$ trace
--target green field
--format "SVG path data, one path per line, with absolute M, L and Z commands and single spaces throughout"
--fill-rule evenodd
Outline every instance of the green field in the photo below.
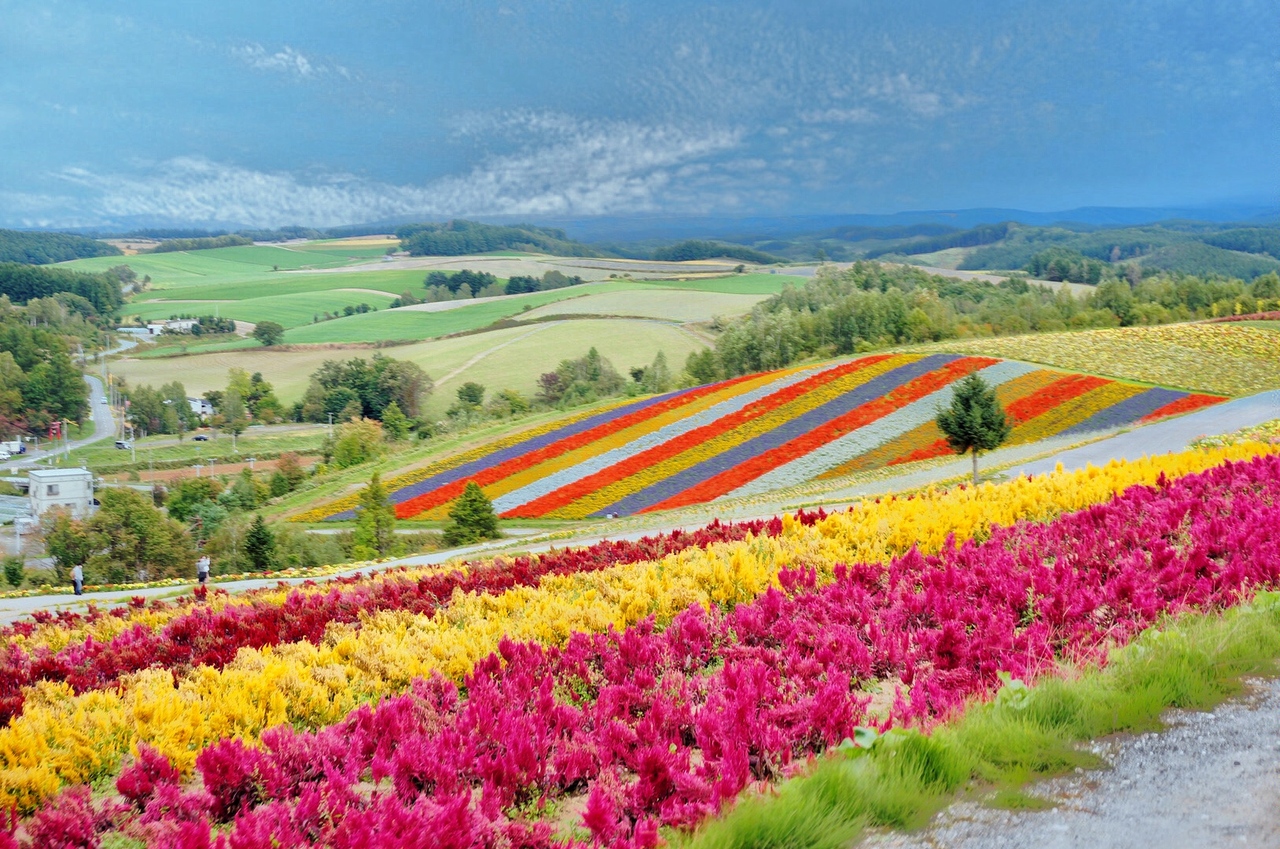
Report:
M 129 306 L 125 311 L 126 316 L 141 316 L 146 321 L 178 314 L 202 315 L 216 312 L 219 316 L 247 322 L 275 321 L 288 328 L 312 324 L 315 317 L 322 316 L 324 312 L 339 313 L 344 307 L 366 303 L 380 310 L 385 309 L 394 298 L 389 294 L 358 291 L 331 290 L 277 295 L 247 299 L 211 302 L 204 300 L 195 301 L 173 300 L 143 301 Z
M 168 465 L 179 462 L 207 464 L 211 460 L 222 462 L 240 462 L 254 456 L 275 456 L 284 451 L 307 453 L 317 452 L 328 430 L 324 425 L 308 425 L 249 428 L 235 440 L 237 450 L 233 450 L 233 441 L 230 435 L 208 433 L 212 439 L 206 442 L 193 441 L 188 433 L 181 442 L 175 435 L 159 435 L 136 439 L 133 452 L 115 448 L 113 441 L 108 440 L 73 450 L 68 465 L 84 465 L 96 471 L 116 469 L 132 464 L 136 468 L 145 470 L 149 464 Z
M 472 335 L 386 348 L 381 352 L 394 358 L 417 362 L 439 385 L 427 406 L 428 414 L 439 417 L 453 401 L 455 388 L 468 380 L 483 383 L 491 392 L 510 387 L 532 397 L 539 374 L 554 370 L 562 359 L 580 357 L 594 346 L 626 376 L 629 367 L 648 365 L 659 350 L 664 351 L 674 372 L 680 368 L 690 352 L 706 347 L 700 339 L 672 325 L 656 321 L 592 319 L 538 323 Z M 130 385 L 158 385 L 180 379 L 190 396 L 225 387 L 229 367 L 262 372 L 286 405 L 303 397 L 310 374 L 326 360 L 371 356 L 375 352 L 368 349 L 332 349 L 320 348 L 286 351 L 269 351 L 256 344 L 251 348 L 194 354 L 178 357 L 121 360 L 112 364 L 112 371 L 126 378 Z
M 522 315 L 527 305 L 530 309 L 565 299 L 578 297 L 589 291 L 594 294 L 635 289 L 637 284 L 620 281 L 579 286 L 481 301 L 436 312 L 413 308 L 407 308 L 373 314 L 358 315 L 293 329 L 284 336 L 286 344 L 342 343 L 426 339 L 482 329 L 500 320 Z
M 648 286 L 727 294 L 758 295 L 771 295 L 779 292 L 788 285 L 801 286 L 811 278 L 797 275 L 758 273 L 744 274 L 722 277 L 688 280 L 650 280 L 642 281 L 644 285 Z
M 663 287 L 589 294 L 540 307 L 524 314 L 523 318 L 543 318 L 561 315 L 588 315 L 645 317 L 680 322 L 706 322 L 718 317 L 727 317 L 746 314 L 767 295 L 728 294 L 711 291 L 694 291 Z

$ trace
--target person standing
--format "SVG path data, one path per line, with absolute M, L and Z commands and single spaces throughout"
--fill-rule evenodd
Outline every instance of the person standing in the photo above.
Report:
M 210 559 L 207 555 L 203 555 L 197 559 L 197 573 L 198 581 L 201 586 L 205 585 L 209 574 L 210 564 Z
M 82 565 L 77 564 L 73 567 L 72 576 L 75 596 L 83 595 L 83 572 Z

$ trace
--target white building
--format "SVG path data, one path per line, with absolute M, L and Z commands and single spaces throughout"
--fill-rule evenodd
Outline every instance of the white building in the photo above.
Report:
M 31 514 L 37 518 L 52 508 L 64 508 L 77 518 L 87 517 L 93 511 L 93 477 L 91 472 L 85 469 L 70 468 L 33 470 L 28 472 L 28 494 Z
M 149 335 L 155 336 L 166 332 L 175 333 L 188 333 L 192 332 L 193 328 L 198 325 L 198 321 L 193 319 L 172 319 L 168 320 L 158 320 L 147 324 L 147 331 Z
M 199 417 L 202 421 L 207 419 L 215 414 L 215 409 L 211 402 L 203 398 L 189 397 L 187 399 L 191 411 Z

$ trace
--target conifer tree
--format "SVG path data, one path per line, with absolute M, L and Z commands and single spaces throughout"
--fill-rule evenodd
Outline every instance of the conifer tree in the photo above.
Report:
M 368 559 L 390 553 L 394 542 L 395 508 L 387 501 L 387 492 L 381 482 L 379 473 L 374 472 L 369 483 L 360 495 L 357 522 L 353 536 L 357 558 Z
M 490 501 L 474 481 L 468 481 L 463 493 L 451 506 L 449 515 L 451 520 L 443 531 L 443 541 L 448 546 L 469 545 L 483 540 L 494 539 L 501 537 L 497 524 L 497 518 Z
M 951 448 L 959 455 L 972 451 L 974 486 L 978 481 L 978 452 L 994 450 L 1008 438 L 1011 427 L 1003 410 L 998 403 L 995 393 L 977 373 L 968 376 L 956 386 L 950 406 L 938 411 L 936 421 Z
M 244 546 L 245 554 L 254 568 L 259 570 L 266 571 L 273 565 L 275 558 L 275 542 L 274 535 L 267 527 L 261 515 L 257 513 L 246 535 Z

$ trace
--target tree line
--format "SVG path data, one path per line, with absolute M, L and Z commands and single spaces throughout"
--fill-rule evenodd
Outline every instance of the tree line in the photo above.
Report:
M 45 298 L 64 292 L 82 297 L 91 304 L 96 312 L 102 315 L 115 315 L 123 303 L 120 277 L 111 271 L 91 274 L 60 268 L 52 268 L 14 263 L 0 263 L 0 295 L 6 296 L 14 303 L 21 305 L 34 298 Z
M 501 250 L 533 251 L 563 256 L 599 256 L 598 252 L 583 243 L 570 240 L 563 230 L 526 224 L 512 225 L 493 225 L 459 219 L 441 223 L 415 223 L 398 227 L 394 234 L 400 240 L 402 249 L 414 255 L 450 256 L 484 253 Z
M 252 239 L 241 235 L 229 234 L 225 235 L 167 239 L 148 249 L 145 253 L 158 253 L 201 250 L 250 245 L 254 243 Z
M 1143 278 L 1134 283 L 1112 277 L 1083 296 L 1010 277 L 998 284 L 931 275 L 917 268 L 860 262 L 843 271 L 825 268 L 801 287 L 789 287 L 724 328 L 714 348 L 691 354 L 685 368 L 698 383 L 785 366 L 806 357 L 848 355 L 899 345 L 952 339 L 1081 328 L 1154 324 L 1280 308 L 1280 276 L 1268 275 L 1252 281 L 1172 275 Z
M 0 262 L 12 262 L 25 264 L 40 265 L 68 261 L 81 258 L 121 255 L 121 251 L 113 245 L 94 239 L 74 234 L 0 229 Z
M 88 409 L 88 389 L 72 359 L 72 341 L 77 333 L 88 332 L 88 325 L 56 299 L 37 299 L 29 302 L 26 308 L 14 306 L 6 297 L 0 296 L 0 436 L 11 437 L 25 432 L 44 433 L 54 420 L 82 420 Z
M 651 258 L 657 261 L 689 261 L 722 258 L 728 258 L 763 265 L 786 262 L 783 258 L 745 246 L 712 241 L 686 240 L 673 245 L 655 250 Z

